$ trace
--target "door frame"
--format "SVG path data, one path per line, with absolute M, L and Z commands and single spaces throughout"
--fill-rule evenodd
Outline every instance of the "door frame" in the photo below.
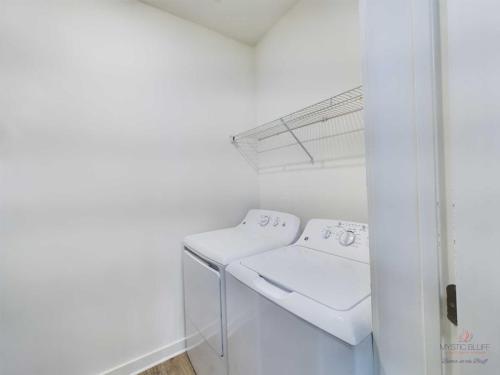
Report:
M 377 370 L 380 375 L 437 375 L 442 373 L 441 357 L 440 261 L 442 224 L 441 195 L 441 92 L 439 0 L 360 0 L 363 55 L 363 75 L 365 99 L 366 146 L 370 234 L 374 344 Z

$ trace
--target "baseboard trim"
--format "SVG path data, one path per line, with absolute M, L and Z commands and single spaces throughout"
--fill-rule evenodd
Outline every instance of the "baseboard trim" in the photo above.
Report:
M 99 375 L 136 375 L 154 366 L 185 352 L 185 344 L 186 340 L 184 338 L 175 342 L 155 350 L 125 363 L 103 372 Z

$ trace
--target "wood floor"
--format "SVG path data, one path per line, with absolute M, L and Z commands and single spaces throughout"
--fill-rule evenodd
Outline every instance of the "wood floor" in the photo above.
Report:
M 188 357 L 185 353 L 180 355 L 158 365 L 138 375 L 196 375 L 193 369 Z

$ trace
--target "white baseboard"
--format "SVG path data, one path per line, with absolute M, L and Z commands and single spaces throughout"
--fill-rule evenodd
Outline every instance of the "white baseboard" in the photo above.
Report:
M 185 338 L 165 346 L 139 357 L 101 373 L 101 375 L 135 375 L 169 359 L 181 354 L 185 351 Z

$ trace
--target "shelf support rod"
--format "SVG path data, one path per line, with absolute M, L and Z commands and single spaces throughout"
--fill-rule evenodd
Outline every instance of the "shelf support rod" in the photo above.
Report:
M 300 140 L 298 138 L 293 131 L 292 131 L 284 120 L 285 119 L 281 118 L 281 121 L 287 130 L 292 136 L 303 150 L 306 153 L 310 160 L 311 164 L 314 164 L 314 159 L 310 153 Z

